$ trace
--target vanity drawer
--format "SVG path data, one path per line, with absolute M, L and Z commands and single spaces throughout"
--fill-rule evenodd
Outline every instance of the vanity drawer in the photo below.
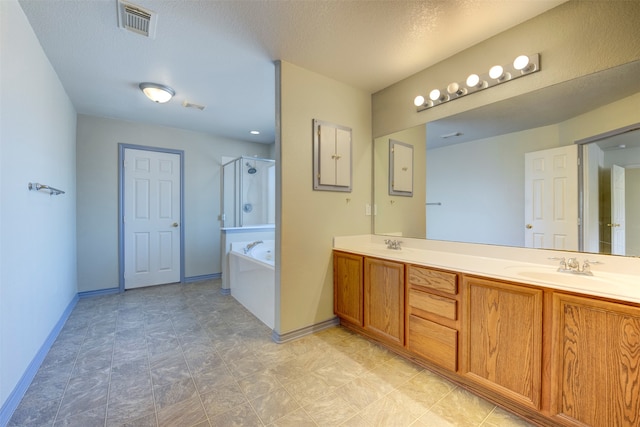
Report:
M 414 289 L 409 289 L 409 299 L 408 304 L 411 309 L 416 309 L 448 319 L 455 321 L 457 318 L 457 301 L 449 298 L 439 296 Z
M 442 367 L 450 370 L 454 372 L 457 370 L 457 354 L 458 332 L 454 329 L 411 315 L 409 318 L 409 327 L 407 345 L 410 350 L 430 361 Z
M 413 312 L 413 308 L 451 320 L 458 320 L 458 302 L 452 299 L 431 294 L 414 289 L 409 289 L 409 306 Z
M 454 295 L 456 295 L 458 291 L 458 276 L 454 273 L 442 271 L 410 265 L 408 267 L 408 281 L 411 286 L 417 287 L 421 287 Z

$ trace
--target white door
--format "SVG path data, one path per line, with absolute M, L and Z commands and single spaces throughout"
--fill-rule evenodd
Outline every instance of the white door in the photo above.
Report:
M 124 149 L 124 273 L 125 289 L 154 285 L 179 282 L 181 277 L 180 266 L 181 253 L 180 238 L 180 154 L 132 149 Z
M 607 225 L 611 226 L 611 246 L 612 254 L 617 255 L 625 255 L 625 227 L 625 169 L 617 165 L 613 165 L 611 169 L 611 223 Z
M 525 154 L 525 247 L 565 250 L 578 250 L 578 182 L 577 159 L 577 145 L 562 147 Z

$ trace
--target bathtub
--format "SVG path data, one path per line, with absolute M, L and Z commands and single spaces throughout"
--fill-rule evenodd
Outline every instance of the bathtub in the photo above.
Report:
M 230 292 L 232 296 L 253 314 L 270 328 L 273 329 L 275 324 L 275 261 L 274 240 L 264 240 L 245 253 L 245 249 L 251 242 L 233 242 L 229 254 Z

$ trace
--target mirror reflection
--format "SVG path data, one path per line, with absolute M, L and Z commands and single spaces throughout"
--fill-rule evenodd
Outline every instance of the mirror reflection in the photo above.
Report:
M 583 181 L 581 187 L 584 193 L 582 235 L 584 240 L 583 247 L 586 252 L 592 252 L 615 255 L 640 256 L 640 123 L 615 131 L 613 135 L 607 135 L 585 143 L 582 148 Z
M 635 78 L 640 70 L 640 61 L 625 65 L 379 138 L 374 141 L 374 233 L 461 242 L 583 251 L 632 256 L 640 256 L 640 149 L 640 131 L 630 131 L 631 125 L 640 122 L 640 85 Z M 390 139 L 414 146 L 414 197 L 399 197 L 387 194 L 388 164 L 388 145 Z M 541 167 L 548 170 L 563 164 L 565 177 L 527 176 Z M 584 166 L 578 174 L 577 157 L 583 157 Z M 614 137 L 616 128 L 623 134 Z M 610 137 L 593 137 L 605 133 Z

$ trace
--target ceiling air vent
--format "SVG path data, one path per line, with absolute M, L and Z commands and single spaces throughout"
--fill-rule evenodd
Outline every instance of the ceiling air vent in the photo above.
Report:
M 147 10 L 139 6 L 133 4 L 118 0 L 118 15 L 119 27 L 150 38 L 155 38 L 155 35 L 157 16 L 155 12 Z
M 190 101 L 184 100 L 182 104 L 183 107 L 188 108 L 199 109 L 197 110 L 203 111 L 206 107 L 206 106 L 193 103 L 189 102 Z

